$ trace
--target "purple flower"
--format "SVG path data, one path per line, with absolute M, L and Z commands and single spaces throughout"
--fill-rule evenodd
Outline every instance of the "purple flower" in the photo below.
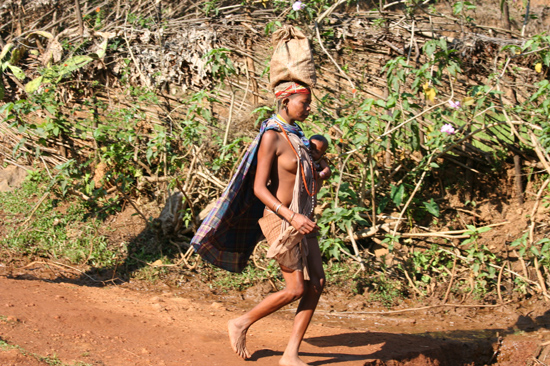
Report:
M 304 5 L 301 1 L 295 1 L 292 7 L 294 11 L 298 11 L 303 9 L 305 7 L 305 3 Z
M 456 102 L 451 100 L 450 102 L 449 100 L 449 104 L 451 108 L 455 108 L 456 109 L 460 108 L 460 103 L 461 102 L 457 101 Z
M 450 124 L 446 124 L 442 126 L 440 131 L 443 133 L 446 133 L 450 135 L 456 133 L 456 131 L 452 125 Z

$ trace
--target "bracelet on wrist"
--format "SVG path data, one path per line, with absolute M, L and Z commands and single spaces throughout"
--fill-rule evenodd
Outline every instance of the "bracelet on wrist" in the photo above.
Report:
M 275 212 L 277 215 L 280 208 L 282 205 L 282 203 L 278 203 L 280 204 L 276 207 Z
M 293 212 L 290 218 L 289 223 L 291 224 L 296 214 L 296 212 Z

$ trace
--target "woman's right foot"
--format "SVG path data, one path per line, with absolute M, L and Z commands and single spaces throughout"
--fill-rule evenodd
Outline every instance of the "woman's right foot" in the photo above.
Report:
M 251 356 L 246 347 L 246 335 L 248 328 L 238 327 L 236 319 L 228 321 L 228 330 L 230 342 L 233 350 L 238 355 L 244 359 L 250 358 Z
M 293 357 L 285 356 L 283 353 L 283 357 L 282 357 L 279 362 L 279 366 L 308 366 L 308 364 L 302 361 L 298 356 Z

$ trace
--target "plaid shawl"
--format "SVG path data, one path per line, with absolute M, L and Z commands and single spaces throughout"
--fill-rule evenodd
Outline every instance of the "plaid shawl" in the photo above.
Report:
M 219 267 L 232 272 L 240 272 L 244 269 L 255 246 L 264 237 L 257 221 L 263 216 L 264 204 L 254 195 L 253 187 L 257 162 L 257 152 L 263 134 L 270 129 L 281 132 L 279 126 L 275 121 L 279 122 L 286 132 L 298 135 L 307 147 L 310 143 L 305 137 L 303 132 L 299 126 L 287 124 L 280 116 L 274 115 L 262 123 L 259 134 L 250 145 L 228 186 L 201 225 L 191 242 L 196 252 L 205 260 Z

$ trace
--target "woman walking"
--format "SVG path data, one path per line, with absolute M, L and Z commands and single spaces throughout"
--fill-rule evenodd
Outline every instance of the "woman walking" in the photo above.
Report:
M 246 334 L 252 324 L 293 301 L 300 299 L 290 339 L 279 364 L 286 366 L 307 366 L 298 356 L 299 348 L 316 307 L 324 285 L 325 279 L 317 236 L 317 224 L 312 221 L 317 192 L 315 170 L 309 151 L 309 142 L 296 122 L 303 122 L 310 113 L 311 91 L 306 86 L 293 82 L 285 82 L 274 88 L 279 112 L 263 122 L 260 133 L 251 145 L 234 177 L 215 208 L 204 221 L 192 242 L 198 253 L 207 260 L 225 269 L 240 273 L 263 231 L 269 245 L 268 258 L 275 258 L 281 267 L 286 286 L 283 290 L 270 295 L 244 315 L 229 322 L 228 327 L 231 346 L 238 355 L 246 359 L 251 355 L 246 347 Z

